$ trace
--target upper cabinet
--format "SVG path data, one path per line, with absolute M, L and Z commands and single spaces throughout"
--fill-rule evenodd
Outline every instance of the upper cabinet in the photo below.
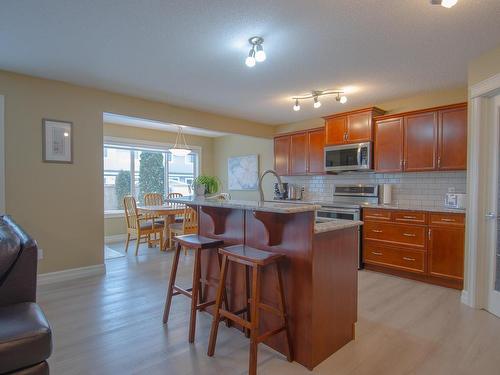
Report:
M 324 148 L 325 132 L 323 127 L 311 130 L 282 135 L 274 138 L 274 147 L 275 169 L 279 175 L 295 175 L 318 174 L 324 173 Z
M 373 117 L 384 114 L 384 110 L 374 107 L 364 109 L 350 112 L 336 114 L 331 116 L 325 117 L 325 129 L 326 133 L 325 140 L 325 145 L 337 145 L 351 143 L 367 142 L 373 140 Z
M 446 170 L 466 170 L 467 140 L 467 107 L 465 103 L 441 107 L 395 115 L 380 116 L 375 119 L 374 165 L 376 172 L 408 172 Z

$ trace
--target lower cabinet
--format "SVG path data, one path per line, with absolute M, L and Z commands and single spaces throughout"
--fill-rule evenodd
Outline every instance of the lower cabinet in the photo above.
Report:
M 365 208 L 363 212 L 363 259 L 365 268 L 453 288 L 462 289 L 463 285 L 464 251 L 464 227 L 465 215 L 460 213 L 414 211 Z

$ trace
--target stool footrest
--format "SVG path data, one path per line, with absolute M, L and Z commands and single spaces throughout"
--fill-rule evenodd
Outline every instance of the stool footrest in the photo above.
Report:
M 192 288 L 184 289 L 176 285 L 174 285 L 173 288 L 174 291 L 173 296 L 181 294 L 184 295 L 189 298 L 192 298 L 192 292 L 191 294 Z
M 203 310 L 207 307 L 212 306 L 210 305 L 215 305 L 216 301 L 214 300 L 210 301 L 208 301 L 197 305 L 196 308 L 199 310 Z
M 285 326 L 282 326 L 282 327 L 272 330 L 269 331 L 257 337 L 256 340 L 258 343 L 262 342 L 268 338 L 285 330 Z
M 247 321 L 232 313 L 222 309 L 219 309 L 219 313 L 221 316 L 226 318 L 246 328 L 250 329 L 251 327 L 251 323 Z

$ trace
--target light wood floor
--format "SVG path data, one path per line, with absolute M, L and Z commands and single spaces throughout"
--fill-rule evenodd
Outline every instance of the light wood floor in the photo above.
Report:
M 110 260 L 107 264 L 107 275 L 39 287 L 39 301 L 52 325 L 55 343 L 54 352 L 50 360 L 51 374 L 113 374 L 245 374 L 247 370 L 248 342 L 238 331 L 220 326 L 218 344 L 214 358 L 207 358 L 206 353 L 211 318 L 202 312 L 199 316 L 196 343 L 190 346 L 187 341 L 188 313 L 188 299 L 175 296 L 169 326 L 162 326 L 162 311 L 167 281 L 173 255 L 142 247 L 139 257 L 129 256 Z M 461 304 L 457 291 L 366 271 L 359 272 L 359 319 L 356 339 L 314 369 L 314 374 L 368 374 L 381 375 L 404 374 L 500 374 L 500 320 L 487 312 L 473 310 Z M 303 367 L 295 363 L 289 363 L 279 354 L 261 344 L 259 351 L 259 374 L 311 374 Z M 192 256 L 182 257 L 180 279 L 188 286 L 191 275 Z

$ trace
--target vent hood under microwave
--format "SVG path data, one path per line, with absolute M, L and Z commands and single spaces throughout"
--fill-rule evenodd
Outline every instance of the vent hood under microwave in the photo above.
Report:
M 372 142 L 366 142 L 364 143 L 359 143 L 325 147 L 324 152 L 324 168 L 325 172 L 363 171 L 372 171 Z

